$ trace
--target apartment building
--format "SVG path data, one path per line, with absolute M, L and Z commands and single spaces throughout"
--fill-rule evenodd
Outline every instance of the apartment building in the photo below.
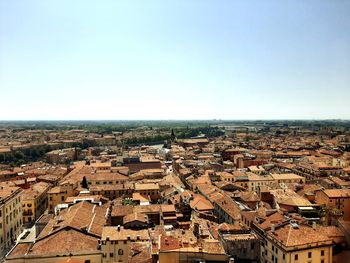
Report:
M 100 172 L 92 173 L 84 175 L 85 176 L 89 186 L 102 185 L 116 185 L 121 184 L 125 182 L 129 179 L 128 176 L 123 175 L 119 173 L 114 172 L 110 171 L 112 172 Z
M 350 189 L 327 189 L 323 190 L 320 190 L 316 191 L 316 195 L 315 199 L 317 203 L 318 204 L 322 205 L 327 208 L 336 209 L 340 211 L 343 216 L 343 219 L 347 221 L 350 220 Z
M 5 186 L 0 186 L 0 256 L 9 249 L 16 239 L 21 232 L 23 220 L 22 219 L 21 195 L 23 190 L 18 187 L 9 186 L 3 185 Z
M 160 188 L 158 183 L 135 183 L 135 184 L 134 188 L 136 193 L 138 193 L 143 196 L 148 197 L 153 201 L 155 202 L 156 201 L 161 197 L 160 194 Z
M 108 227 L 104 227 L 102 232 L 101 243 L 102 261 L 103 263 L 120 262 L 128 262 L 129 257 L 131 248 L 131 244 L 136 242 L 141 243 L 145 242 L 149 243 L 150 237 L 147 229 L 143 230 L 137 230 L 125 229 L 120 226 L 114 227 L 110 226 Z M 148 249 L 150 251 L 149 245 L 146 245 L 146 250 Z
M 306 262 L 311 263 L 332 263 L 332 240 L 326 235 L 322 233 L 322 229 L 307 225 L 297 223 L 297 222 L 289 221 L 291 222 L 285 222 L 278 225 L 271 224 L 271 226 L 264 231 L 263 240 L 261 243 L 260 252 L 260 262 L 265 263 L 302 263 Z
M 47 194 L 50 188 L 49 184 L 44 182 L 40 182 L 33 185 L 28 189 L 24 189 L 22 196 L 21 201 L 23 212 L 23 223 L 32 223 L 44 213 L 48 206 L 48 201 Z
M 10 252 L 5 259 L 5 262 L 21 263 L 25 262 L 32 263 L 42 263 L 71 262 L 102 263 L 102 254 L 99 248 L 99 241 L 101 238 L 103 228 L 107 223 L 107 217 L 110 204 L 105 204 L 100 206 L 86 202 L 80 202 L 64 210 L 57 215 L 49 219 L 46 225 L 34 241 L 26 242 L 19 242 Z
M 63 204 L 65 201 L 67 197 L 69 197 L 74 196 L 78 194 L 78 189 L 77 191 L 78 183 L 76 182 L 66 182 L 62 184 L 51 189 L 47 192 L 48 196 L 48 205 L 49 213 L 53 213 L 55 208 L 58 204 Z

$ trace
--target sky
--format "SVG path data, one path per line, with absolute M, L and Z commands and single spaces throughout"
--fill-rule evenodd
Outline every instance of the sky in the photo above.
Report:
M 350 119 L 350 0 L 241 0 L 196 0 L 142 0 L 138 1 L 128 0 L 96 1 L 82 0 L 39 1 L 29 0 L 0 0 L 0 120 L 99 120 L 214 119 Z

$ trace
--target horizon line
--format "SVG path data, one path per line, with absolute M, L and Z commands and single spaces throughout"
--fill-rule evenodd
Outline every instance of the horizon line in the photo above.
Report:
M 281 118 L 259 119 L 260 118 L 254 119 L 229 119 L 213 118 L 211 119 L 20 119 L 0 120 L 0 124 L 2 122 L 61 122 L 65 121 L 69 122 L 82 121 L 92 122 L 93 121 L 103 122 L 103 121 L 107 122 L 116 121 L 144 121 L 142 122 L 149 121 L 336 121 L 350 121 L 350 119 L 342 118 L 307 118 L 303 119 L 299 118 L 287 118 L 285 119 Z

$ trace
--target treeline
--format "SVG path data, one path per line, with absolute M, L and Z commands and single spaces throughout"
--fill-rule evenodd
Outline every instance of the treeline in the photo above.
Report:
M 166 135 L 144 136 L 146 137 L 135 137 L 129 138 L 125 140 L 124 144 L 129 145 L 146 144 L 151 143 L 155 143 L 157 142 L 162 143 L 167 140 L 170 139 L 170 134 L 168 135 L 164 134 Z
M 217 127 L 211 127 L 207 126 L 209 127 L 205 127 L 189 128 L 191 127 L 173 129 L 175 136 L 179 139 L 184 139 L 194 137 L 201 135 L 204 135 L 208 137 L 216 137 L 221 136 L 225 134 L 222 130 Z M 158 142 L 161 143 L 171 138 L 171 130 L 166 134 L 161 134 L 152 136 L 140 137 L 135 137 L 127 139 L 123 142 L 127 145 L 131 145 L 152 143 Z
M 12 150 L 12 151 L 4 153 L 0 153 L 0 163 L 4 163 L 8 164 L 13 167 L 21 165 L 29 162 L 33 162 L 41 160 L 44 154 L 54 149 L 49 145 L 43 145 L 45 146 L 36 147 L 25 149 Z
M 28 163 L 29 162 L 33 162 L 42 160 L 46 153 L 55 150 L 67 148 L 78 148 L 85 149 L 89 147 L 96 146 L 96 143 L 93 141 L 85 141 L 80 142 L 75 142 L 67 144 L 63 144 L 59 146 L 55 146 L 47 144 L 48 145 L 37 146 L 25 149 L 21 149 L 11 150 L 10 152 L 0 153 L 0 163 L 4 163 L 8 164 L 13 167 Z
M 9 152 L 4 153 L 0 153 L 0 163 L 5 163 L 11 166 L 16 166 L 30 162 L 38 161 L 42 159 L 46 153 L 53 150 L 73 147 L 84 149 L 95 146 L 98 146 L 94 140 L 84 140 L 81 142 L 75 142 L 70 144 L 66 144 L 56 147 L 49 145 L 45 145 L 24 149 L 13 150 Z M 207 127 L 195 127 L 197 128 L 189 127 L 179 128 L 169 129 L 169 128 L 162 130 L 162 133 L 151 136 L 146 136 L 134 137 L 126 139 L 122 142 L 122 145 L 136 145 L 143 144 L 162 143 L 171 138 L 171 130 L 174 130 L 175 135 L 178 139 L 182 139 L 194 137 L 198 136 L 203 134 L 208 137 L 215 137 L 219 136 L 224 135 L 223 131 L 216 127 L 205 126 Z M 98 126 L 93 129 L 103 134 L 107 134 L 110 129 L 114 131 L 113 127 L 105 126 Z
M 208 137 L 216 137 L 221 136 L 225 134 L 225 132 L 217 127 L 213 127 L 207 126 L 208 127 L 203 127 L 191 128 L 187 127 L 186 129 L 176 130 L 174 128 L 175 136 L 180 139 L 195 137 L 203 134 L 204 135 Z

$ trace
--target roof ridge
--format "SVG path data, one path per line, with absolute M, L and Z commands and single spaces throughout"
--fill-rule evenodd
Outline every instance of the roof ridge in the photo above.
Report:
M 90 232 L 90 230 L 92 226 L 92 224 L 96 215 L 96 214 L 95 212 L 91 220 L 91 221 L 87 230 L 87 232 Z

